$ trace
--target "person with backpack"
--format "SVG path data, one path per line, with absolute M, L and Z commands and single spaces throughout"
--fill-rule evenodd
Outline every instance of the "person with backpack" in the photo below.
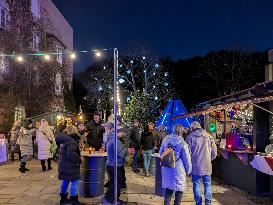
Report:
M 11 156 L 11 160 L 14 161 L 14 154 L 17 153 L 20 161 L 21 157 L 20 147 L 16 142 L 19 136 L 19 132 L 21 127 L 21 122 L 19 121 L 15 121 L 12 128 L 10 132 L 10 148 Z
M 216 158 L 217 152 L 217 148 L 213 138 L 210 134 L 205 131 L 207 130 L 202 129 L 200 123 L 195 121 L 190 124 L 191 134 L 185 139 L 189 145 L 191 152 L 193 168 L 192 169 L 192 176 L 193 188 L 194 198 L 197 205 L 202 205 L 202 197 L 200 189 L 201 179 L 202 179 L 204 187 L 205 201 L 205 205 L 210 205 L 212 199 L 211 186 L 211 182 L 212 166 L 211 161 Z
M 186 182 L 187 184 L 186 175 L 191 174 L 192 167 L 190 154 L 189 149 L 187 144 L 181 136 L 183 132 L 183 127 L 180 125 L 175 125 L 173 128 L 173 133 L 165 137 L 160 148 L 159 153 L 161 157 L 161 161 L 162 169 L 161 168 L 162 176 L 162 186 L 165 190 L 164 205 L 169 205 L 174 191 L 175 193 L 175 198 L 174 205 L 179 205 L 182 199 L 182 195 L 186 190 Z

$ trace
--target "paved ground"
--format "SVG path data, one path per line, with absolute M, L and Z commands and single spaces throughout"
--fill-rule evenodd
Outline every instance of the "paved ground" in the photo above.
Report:
M 18 172 L 19 161 L 11 163 L 0 166 L 0 205 L 8 204 L 29 205 L 51 205 L 58 204 L 59 198 L 59 189 L 60 183 L 57 177 L 57 164 L 54 163 L 54 169 L 49 172 L 41 172 L 40 161 L 28 161 L 28 168 L 30 168 L 30 172 L 23 174 Z M 122 199 L 131 202 L 137 202 L 132 204 L 153 205 L 158 205 L 163 204 L 163 198 L 154 195 L 154 177 L 145 177 L 139 174 L 136 174 L 127 169 L 127 184 L 128 188 L 127 193 L 122 195 Z M 217 183 L 213 181 L 213 205 L 230 205 L 234 204 L 249 205 L 255 204 L 249 200 L 238 191 L 234 191 L 229 188 L 221 186 Z M 191 182 L 189 180 L 188 185 L 188 191 L 184 194 L 182 205 L 191 205 L 195 204 L 193 198 Z M 100 198 L 80 198 L 81 201 L 90 204 L 99 204 Z

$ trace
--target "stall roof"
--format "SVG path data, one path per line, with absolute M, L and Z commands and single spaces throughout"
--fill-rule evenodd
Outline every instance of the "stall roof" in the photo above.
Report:
M 178 116 L 175 118 L 182 118 L 191 116 L 195 116 L 203 114 L 206 114 L 214 110 L 218 110 L 225 109 L 236 104 L 244 104 L 257 103 L 269 101 L 273 100 L 273 81 L 265 81 L 267 82 L 259 83 L 248 89 L 243 90 L 232 94 L 217 98 L 209 101 L 203 102 L 197 105 L 193 112 L 185 115 Z

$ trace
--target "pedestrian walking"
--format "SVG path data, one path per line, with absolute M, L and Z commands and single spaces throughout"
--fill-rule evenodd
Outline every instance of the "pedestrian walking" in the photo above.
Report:
M 190 174 L 192 169 L 191 159 L 188 146 L 187 144 L 181 136 L 184 128 L 180 125 L 175 125 L 173 128 L 173 132 L 171 135 L 167 135 L 163 141 L 160 150 L 160 155 L 162 155 L 166 149 L 171 147 L 173 149 L 176 162 L 175 163 L 175 167 L 171 168 L 162 166 L 161 173 L 162 171 L 162 188 L 166 188 L 165 192 L 164 205 L 169 205 L 174 191 L 175 191 L 175 196 L 174 205 L 179 205 L 182 199 L 182 194 L 186 191 L 186 187 L 187 183 L 186 176 Z
M 17 153 L 19 157 L 19 161 L 21 158 L 20 146 L 17 143 L 16 145 L 17 140 L 19 137 L 19 133 L 21 126 L 21 122 L 19 121 L 15 121 L 11 129 L 10 134 L 10 148 L 11 156 L 11 160 L 14 161 L 14 154 Z
M 53 156 L 51 149 L 52 144 L 56 144 L 53 132 L 50 127 L 47 121 L 43 119 L 41 121 L 41 125 L 37 131 L 36 134 L 36 141 L 38 145 L 38 159 L 41 160 L 42 171 L 46 172 L 46 167 L 45 162 L 47 159 L 48 167 L 47 169 L 50 170 L 52 169 L 51 163 Z
M 24 120 L 22 123 L 22 127 L 21 127 L 19 132 L 19 136 L 17 140 L 17 144 L 20 146 L 20 151 L 22 156 L 19 171 L 22 173 L 26 173 L 24 172 L 28 171 L 30 170 L 26 168 L 26 163 L 29 157 L 32 156 L 33 152 L 32 138 L 32 134 L 36 131 L 34 127 L 33 129 L 32 121 L 30 120 Z
M 134 150 L 132 166 L 132 171 L 136 173 L 140 172 L 140 170 L 138 168 L 138 156 L 141 145 L 141 141 L 140 130 L 139 126 L 140 124 L 138 120 L 134 120 L 133 126 L 131 128 L 129 132 L 130 146 L 130 148 L 133 148 Z
M 61 133 L 56 136 L 56 142 L 59 148 L 58 174 L 58 180 L 62 180 L 60 192 L 61 199 L 60 200 L 60 204 L 72 203 L 72 205 L 78 205 L 83 204 L 78 201 L 78 189 L 80 177 L 80 168 L 81 160 L 79 143 L 80 141 L 80 134 L 79 134 L 76 126 L 72 125 L 68 125 L 66 129 Z M 67 189 L 71 182 L 70 193 L 70 200 L 67 199 L 68 195 Z
M 206 132 L 206 130 L 202 129 L 200 123 L 195 121 L 190 124 L 191 134 L 185 139 L 189 145 L 191 151 L 192 161 L 192 176 L 193 188 L 194 198 L 197 205 L 202 205 L 202 197 L 200 189 L 201 179 L 202 179 L 204 187 L 205 203 L 206 205 L 210 205 L 212 199 L 211 186 L 211 182 L 212 166 L 211 161 L 216 158 L 217 150 L 214 140 L 211 135 Z
M 151 131 L 150 133 L 149 125 L 145 125 L 142 133 L 141 134 L 141 145 L 143 157 L 144 165 L 144 173 L 146 177 L 150 176 L 149 172 L 151 157 L 153 150 L 153 149 L 155 145 L 153 135 Z
M 119 199 L 120 195 L 120 191 L 122 187 L 123 181 L 123 173 L 125 161 L 125 150 L 123 145 L 120 139 L 121 135 L 120 137 L 114 135 L 113 131 L 114 125 L 110 122 L 105 125 L 110 131 L 108 133 L 108 137 L 107 148 L 108 152 L 106 165 L 107 165 L 107 170 L 109 178 L 109 188 L 105 194 L 105 196 L 101 199 L 101 203 L 104 204 L 113 204 L 114 200 L 115 188 L 114 180 L 115 176 L 114 175 L 115 157 L 114 152 L 115 148 L 114 145 L 115 137 L 117 137 L 117 151 L 116 149 L 117 155 L 117 163 L 116 161 L 117 169 L 117 186 L 116 184 L 117 190 L 117 199 L 118 203 L 122 203 L 123 202 Z
M 104 130 L 101 124 L 101 121 L 99 113 L 95 113 L 91 122 L 87 124 L 87 129 L 89 133 L 88 133 L 87 137 L 87 141 L 90 147 L 92 147 L 96 149 L 97 152 L 102 146 L 103 140 L 103 136 Z

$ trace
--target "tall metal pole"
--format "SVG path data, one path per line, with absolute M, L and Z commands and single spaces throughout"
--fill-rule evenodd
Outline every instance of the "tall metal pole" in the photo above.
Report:
M 114 204 L 116 205 L 117 203 L 117 166 L 117 108 L 118 110 L 117 103 L 117 78 L 118 60 L 118 49 L 116 48 L 114 48 Z

